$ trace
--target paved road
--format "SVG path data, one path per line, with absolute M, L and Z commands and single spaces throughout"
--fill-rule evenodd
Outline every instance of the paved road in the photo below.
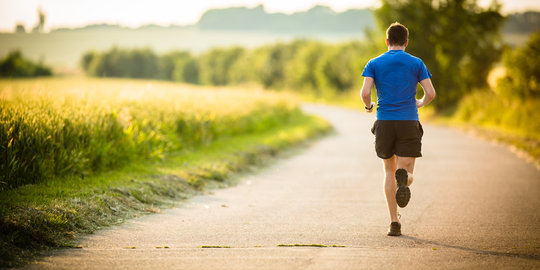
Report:
M 423 269 L 456 268 L 475 269 L 540 268 L 540 172 L 504 148 L 447 128 L 425 125 L 424 156 L 417 162 L 415 182 L 411 188 L 413 197 L 407 208 L 401 210 L 403 236 L 398 238 L 385 236 L 389 222 L 383 195 L 381 161 L 374 155 L 372 135 L 369 131 L 374 115 L 338 108 L 310 105 L 304 109 L 327 119 L 336 127 L 336 134 L 315 142 L 311 147 L 288 159 L 279 161 L 259 174 L 245 177 L 238 186 L 193 198 L 181 207 L 132 220 L 126 224 L 101 231 L 84 239 L 85 248 L 60 251 L 26 268 L 31 269 Z M 296 244 L 321 244 L 329 247 L 277 247 Z M 199 248 L 205 246 L 227 246 L 231 248 Z

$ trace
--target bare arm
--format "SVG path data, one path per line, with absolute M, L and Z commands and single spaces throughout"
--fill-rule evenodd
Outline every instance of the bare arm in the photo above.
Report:
M 420 108 L 427 105 L 428 104 L 435 98 L 436 94 L 435 90 L 431 81 L 428 77 L 427 79 L 420 81 L 420 85 L 421 85 L 424 91 L 424 95 L 421 100 L 416 100 L 417 108 Z
M 365 77 L 361 91 L 361 97 L 364 104 L 366 108 L 369 108 L 371 105 L 371 91 L 374 83 L 374 79 L 371 77 Z M 370 112 L 369 113 L 373 111 L 373 108 L 370 109 L 372 110 L 366 110 L 366 112 Z

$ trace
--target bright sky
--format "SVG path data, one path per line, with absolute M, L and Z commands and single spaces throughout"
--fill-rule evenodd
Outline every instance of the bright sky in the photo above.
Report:
M 280 12 L 289 13 L 306 10 L 318 4 L 329 6 L 337 12 L 352 8 L 360 8 L 375 7 L 379 6 L 379 0 L 237 0 L 107 0 L 94 0 L 90 1 L 78 0 L 0 0 L 0 32 L 13 31 L 17 23 L 22 23 L 29 31 L 37 22 L 37 11 L 40 6 L 46 15 L 46 29 L 62 27 L 77 27 L 97 23 L 119 24 L 134 27 L 150 23 L 163 25 L 176 24 L 184 25 L 196 23 L 202 14 L 208 9 L 235 6 L 243 6 L 252 7 L 263 4 L 268 12 Z M 540 0 L 499 0 L 503 5 L 503 12 L 523 11 L 528 9 L 540 10 Z M 482 6 L 488 5 L 492 0 L 479 0 L 478 3 Z

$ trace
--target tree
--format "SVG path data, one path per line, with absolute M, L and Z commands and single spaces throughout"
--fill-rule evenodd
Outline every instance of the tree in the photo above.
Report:
M 381 8 L 376 11 L 376 17 L 381 28 L 385 30 L 391 23 L 398 21 L 408 27 L 410 33 L 407 51 L 423 60 L 433 76 L 433 82 L 438 92 L 438 98 L 434 101 L 437 108 L 455 105 L 461 97 L 472 89 L 487 86 L 486 77 L 493 64 L 500 58 L 502 44 L 499 31 L 505 18 L 499 13 L 500 6 L 495 4 L 485 9 L 478 7 L 475 0 L 383 0 Z
M 40 9 L 38 9 L 38 21 L 37 25 L 33 28 L 33 32 L 36 33 L 43 33 L 44 31 L 45 22 L 46 16 L 44 12 Z
M 158 77 L 158 57 L 149 49 L 140 49 L 124 50 L 114 47 L 107 51 L 100 53 L 93 52 L 91 51 L 84 54 L 81 60 L 81 65 L 83 68 L 89 75 L 103 77 L 118 77 L 141 78 L 154 78 Z
M 362 81 L 362 68 L 369 59 L 370 53 L 366 50 L 367 46 L 357 41 L 354 41 L 332 46 L 333 45 L 325 45 L 328 47 L 325 51 L 317 69 L 317 79 L 319 87 L 325 88 L 338 93 L 352 90 L 360 85 Z
M 196 84 L 199 83 L 199 69 L 198 64 L 195 58 L 188 52 L 181 52 L 174 54 L 171 58 L 171 60 L 174 61 L 174 68 L 172 72 L 172 80 L 176 81 Z
M 85 72 L 89 73 L 90 66 L 92 62 L 98 55 L 95 51 L 89 51 L 85 53 L 84 53 L 82 57 L 80 62 L 81 66 Z
M 245 49 L 238 47 L 232 47 L 234 48 L 224 49 L 219 48 L 213 49 L 208 52 L 201 55 L 199 63 L 199 79 L 202 84 L 217 85 L 225 85 L 229 84 L 230 73 L 230 69 L 241 56 L 246 53 Z
M 124 68 L 127 72 L 124 77 L 139 78 L 156 78 L 158 74 L 158 58 L 153 51 L 148 48 L 143 49 L 134 49 L 127 52 L 127 54 L 123 60 Z
M 259 48 L 255 53 L 260 60 L 259 76 L 259 81 L 261 81 L 264 87 L 269 88 L 278 88 L 284 86 L 285 74 L 284 68 L 286 63 L 292 56 L 285 44 L 278 43 L 276 45 Z
M 41 63 L 35 63 L 29 60 L 25 59 L 20 51 L 12 51 L 7 55 L 5 59 L 0 60 L 0 77 L 10 77 L 14 78 L 19 77 L 28 77 L 47 76 L 51 76 L 52 72 L 50 68 L 45 66 Z
M 313 90 L 317 93 L 320 94 L 324 87 L 320 84 L 321 80 L 317 80 L 317 74 L 320 74 L 321 65 L 320 62 L 323 58 L 323 55 L 325 51 L 324 45 L 322 43 L 315 41 L 310 41 L 304 43 L 295 50 L 294 57 L 286 67 L 286 80 L 287 86 L 302 90 Z
M 20 23 L 18 23 L 15 28 L 15 33 L 26 33 L 26 30 L 24 24 Z
M 259 70 L 260 62 L 256 61 L 258 60 L 255 53 L 252 51 L 248 51 L 240 56 L 239 57 L 230 68 L 229 73 L 229 83 L 233 84 L 237 84 L 253 82 L 257 82 L 257 71 Z
M 523 99 L 528 98 L 540 98 L 540 31 L 538 31 L 532 35 L 524 47 L 517 49 L 514 51 L 509 50 L 504 55 L 504 65 L 506 69 L 506 75 L 498 81 L 497 92 L 506 97 L 515 97 Z
M 159 56 L 159 62 L 158 67 L 159 71 L 158 78 L 166 80 L 174 80 L 174 74 L 176 67 L 176 63 L 179 59 L 183 59 L 191 57 L 190 53 L 187 51 L 172 51 Z

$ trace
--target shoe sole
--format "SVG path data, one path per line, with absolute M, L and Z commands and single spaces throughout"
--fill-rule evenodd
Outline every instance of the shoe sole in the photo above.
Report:
M 410 199 L 411 195 L 410 189 L 407 185 L 408 179 L 408 174 L 406 170 L 401 168 L 397 170 L 395 174 L 398 188 L 396 194 L 396 201 L 399 207 L 404 208 L 408 203 Z

